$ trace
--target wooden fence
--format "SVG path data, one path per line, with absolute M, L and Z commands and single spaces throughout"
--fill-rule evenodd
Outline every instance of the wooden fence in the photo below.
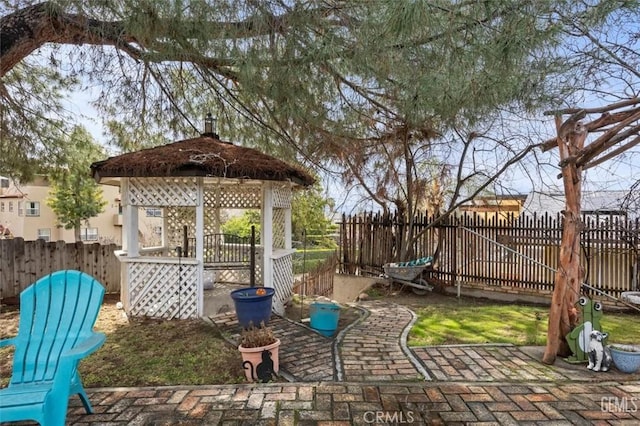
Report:
M 326 259 L 323 263 L 319 264 L 315 269 L 307 273 L 300 279 L 295 280 L 293 288 L 293 293 L 300 294 L 322 296 L 331 297 L 333 292 L 334 276 L 336 272 L 338 264 L 338 258 L 336 253 Z
M 105 286 L 107 292 L 116 293 L 120 291 L 120 263 L 113 252 L 119 248 L 114 244 L 106 245 L 94 244 L 55 242 L 47 242 L 43 240 L 25 241 L 21 238 L 0 240 L 0 299 L 16 297 L 23 290 L 38 279 L 54 271 L 65 269 L 74 269 L 83 271 L 93 276 Z
M 404 234 L 419 235 L 410 245 L 411 258 L 415 258 L 437 254 L 437 271 L 434 277 L 452 283 L 461 283 L 496 290 L 521 291 L 533 294 L 550 294 L 553 288 L 555 270 L 558 266 L 559 248 L 562 232 L 562 220 L 560 216 L 537 215 L 503 218 L 493 217 L 487 221 L 481 215 L 465 215 L 434 224 L 431 217 L 421 216 L 414 218 L 412 228 L 394 215 L 367 214 L 353 217 L 343 216 L 339 254 L 341 272 L 359 274 L 381 274 L 383 263 L 408 260 L 398 258 L 403 240 L 399 237 Z M 613 297 L 619 297 L 621 292 L 638 290 L 638 270 L 640 266 L 640 221 L 610 216 L 584 216 L 583 220 L 582 243 L 582 266 L 586 269 L 585 282 Z

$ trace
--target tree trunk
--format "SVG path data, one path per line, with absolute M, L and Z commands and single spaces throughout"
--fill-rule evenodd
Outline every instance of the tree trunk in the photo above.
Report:
M 563 161 L 574 155 L 583 148 L 587 133 L 585 128 L 571 116 L 566 122 L 561 124 L 560 117 L 556 115 L 556 125 L 558 132 L 558 144 L 562 168 L 562 176 L 566 201 L 564 215 L 562 239 L 560 249 L 559 266 L 555 276 L 554 291 L 550 308 L 546 348 L 541 362 L 547 364 L 553 364 L 557 356 L 567 356 L 571 354 L 565 337 L 575 325 L 576 320 L 574 305 L 579 294 L 583 276 L 583 272 L 580 265 L 580 234 L 582 229 L 580 205 L 581 201 L 581 178 L 582 168 L 576 166 L 575 161 Z
M 75 240 L 76 242 L 80 242 L 82 241 L 81 236 L 81 225 L 79 222 L 75 224 L 73 230 L 74 228 L 74 234 Z

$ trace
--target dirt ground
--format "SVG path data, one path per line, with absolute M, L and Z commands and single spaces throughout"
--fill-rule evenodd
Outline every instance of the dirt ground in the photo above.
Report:
M 375 284 L 365 292 L 368 300 L 381 300 L 409 307 L 414 311 L 422 307 L 435 304 L 440 305 L 453 305 L 463 304 L 465 305 L 474 304 L 478 305 L 491 303 L 490 299 L 464 298 L 458 299 L 457 297 L 444 293 L 443 288 L 436 286 L 433 292 L 429 292 L 424 295 L 417 295 L 412 292 L 410 287 L 394 284 L 391 286 L 384 279 Z M 317 299 L 313 295 L 301 301 L 299 297 L 294 297 L 293 302 L 288 305 L 286 309 L 285 316 L 290 320 L 299 322 L 303 319 L 309 319 L 309 308 L 311 303 Z M 336 334 L 358 319 L 363 312 L 358 309 L 342 303 L 338 327 Z
M 304 322 L 303 319 L 310 319 L 310 305 L 315 300 L 312 296 L 302 301 L 298 299 L 294 299 L 294 302 L 287 305 L 284 316 L 293 321 L 306 323 L 306 325 L 310 325 L 308 321 Z M 334 335 L 336 335 L 358 319 L 361 317 L 362 312 L 356 308 L 350 307 L 342 304 L 339 316 L 338 326 Z
M 497 303 L 496 301 L 475 297 L 467 297 L 463 296 L 459 298 L 449 293 L 445 293 L 443 284 L 437 283 L 431 283 L 436 285 L 434 290 L 423 295 L 417 295 L 412 292 L 410 286 L 405 286 L 395 283 L 391 285 L 386 281 L 382 280 L 373 286 L 366 292 L 371 300 L 383 299 L 386 301 L 409 307 L 414 311 L 422 307 L 432 305 L 466 305 L 484 305 Z

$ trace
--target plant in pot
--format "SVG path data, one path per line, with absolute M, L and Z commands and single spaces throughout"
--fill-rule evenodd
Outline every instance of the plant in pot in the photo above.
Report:
M 270 381 L 279 371 L 279 352 L 280 340 L 276 338 L 271 328 L 266 326 L 264 322 L 261 322 L 260 327 L 256 327 L 252 324 L 241 331 L 239 350 L 242 356 L 243 362 L 243 366 L 247 380 L 251 382 L 260 380 L 265 383 Z
M 613 362 L 617 369 L 625 373 L 634 373 L 640 369 L 640 346 L 635 345 L 617 344 L 611 344 L 609 347 Z

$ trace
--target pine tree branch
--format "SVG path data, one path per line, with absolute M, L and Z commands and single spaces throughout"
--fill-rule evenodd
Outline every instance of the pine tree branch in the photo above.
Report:
M 235 64 L 233 59 L 213 58 L 191 52 L 172 53 L 154 51 L 153 47 L 162 45 L 158 40 L 171 38 L 171 22 L 158 17 L 150 13 L 154 20 L 154 27 L 158 33 L 151 39 L 142 40 L 127 31 L 125 21 L 105 21 L 89 18 L 80 14 L 68 13 L 49 1 L 24 8 L 0 18 L 0 77 L 4 75 L 23 59 L 38 48 L 47 43 L 83 45 L 109 45 L 125 52 L 136 60 L 144 60 L 152 62 L 173 61 L 189 61 L 219 72 L 229 78 L 236 77 L 229 68 Z M 284 33 L 288 30 L 291 17 L 288 13 L 280 16 L 265 14 L 256 17 L 248 17 L 245 21 L 229 22 L 214 21 L 208 22 L 193 22 L 193 28 L 204 27 L 212 29 L 208 36 L 220 40 L 230 40 Z M 320 8 L 302 12 L 297 10 L 290 12 L 295 14 L 305 13 L 310 16 L 316 14 L 324 16 L 336 7 L 324 9 Z M 198 39 L 198 34 L 181 34 L 187 38 Z M 340 25 L 340 21 L 332 20 L 336 25 Z

